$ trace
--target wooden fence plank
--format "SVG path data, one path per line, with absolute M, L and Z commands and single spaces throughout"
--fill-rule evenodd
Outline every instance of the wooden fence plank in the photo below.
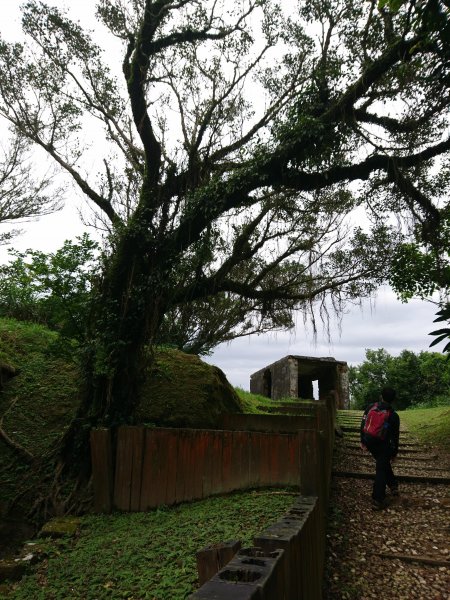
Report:
M 178 450 L 178 434 L 176 430 L 166 430 L 164 439 L 166 446 L 166 463 L 163 467 L 165 470 L 166 483 L 165 490 L 165 498 L 164 503 L 169 506 L 176 502 L 176 487 L 178 466 L 177 462 Z
M 131 438 L 132 465 L 131 474 L 130 505 L 130 511 L 139 511 L 140 509 L 141 490 L 143 462 L 145 435 L 145 431 L 144 427 L 136 427 L 130 432 Z
M 233 471 L 233 489 L 239 489 L 248 487 L 249 481 L 249 436 L 247 432 L 239 431 L 235 431 L 233 434 L 232 457 Z
M 155 486 L 159 473 L 157 463 L 158 457 L 157 440 L 151 429 L 147 429 L 145 435 L 143 458 L 142 479 L 140 505 L 140 511 L 146 511 L 152 508 L 156 505 L 154 495 Z
M 190 450 L 190 442 L 187 435 L 186 430 L 180 430 L 178 436 L 177 461 L 176 489 L 175 494 L 175 499 L 177 503 L 182 502 L 187 499 L 186 496 L 186 481 L 188 477 L 187 468 L 189 458 L 188 457 Z
M 102 513 L 110 513 L 112 509 L 113 481 L 112 447 L 111 442 L 111 433 L 109 429 L 93 429 L 90 433 L 91 456 L 94 492 L 94 511 Z
M 298 434 L 299 438 L 300 466 L 300 492 L 307 496 L 312 496 L 318 494 L 319 482 L 319 449 L 318 432 L 315 430 L 300 430 Z
M 184 438 L 185 439 L 184 460 L 184 491 L 183 500 L 188 501 L 195 499 L 195 463 L 197 448 L 197 438 L 198 432 L 194 430 L 186 430 Z
M 117 443 L 116 464 L 114 488 L 114 505 L 117 509 L 128 512 L 130 509 L 131 483 L 131 476 L 133 459 L 132 456 L 132 433 L 133 428 L 128 426 L 123 426 L 118 428 L 117 437 Z
M 222 459 L 223 437 L 223 431 L 217 431 L 212 435 L 211 458 L 211 494 L 221 494 L 224 490 L 223 485 L 222 466 L 223 462 Z
M 205 444 L 207 444 L 207 447 L 205 451 L 203 472 L 202 477 L 202 497 L 206 498 L 213 494 L 212 489 L 213 489 L 212 482 L 214 464 L 214 460 L 212 448 L 214 443 L 214 438 L 217 432 L 212 433 L 208 431 L 207 433 L 205 430 Z
M 271 445 L 273 441 L 273 436 L 270 434 L 260 433 L 260 478 L 259 485 L 262 486 L 270 485 L 272 483 L 271 474 Z
M 233 464 L 233 433 L 228 431 L 222 431 L 222 492 L 228 492 L 232 490 L 234 482 Z
M 200 431 L 196 432 L 195 443 L 194 445 L 195 451 L 192 455 L 192 459 L 193 485 L 193 497 L 197 499 L 203 498 L 203 482 L 205 477 L 206 465 L 206 456 L 209 445 L 209 436 L 207 431 Z
M 251 432 L 249 434 L 250 467 L 249 470 L 249 487 L 258 487 L 260 480 L 260 469 L 261 457 L 260 438 L 260 434 Z

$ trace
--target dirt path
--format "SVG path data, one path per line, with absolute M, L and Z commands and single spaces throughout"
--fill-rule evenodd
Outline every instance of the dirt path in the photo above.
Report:
M 374 475 L 374 460 L 359 448 L 358 429 L 362 413 L 351 411 L 341 411 L 338 417 L 345 436 L 337 441 L 334 462 L 334 473 L 331 495 L 326 566 L 326 589 L 323 600 L 366 600 L 375 598 L 437 600 L 450 600 L 450 457 L 422 445 L 402 427 L 399 455 L 393 469 L 400 480 L 400 497 L 391 499 L 391 504 L 386 510 L 377 512 L 371 509 L 371 496 L 372 480 L 366 477 Z

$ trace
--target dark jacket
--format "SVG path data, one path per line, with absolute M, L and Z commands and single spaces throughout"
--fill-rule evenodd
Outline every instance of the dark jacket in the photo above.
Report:
M 392 411 L 387 421 L 388 426 L 386 436 L 384 440 L 380 440 L 376 439 L 375 442 L 379 444 L 384 444 L 389 448 L 391 456 L 395 457 L 398 452 L 399 441 L 400 419 L 398 415 L 389 403 L 380 400 L 378 403 L 373 403 L 368 406 L 365 411 L 361 422 L 360 431 L 361 443 L 366 447 L 370 441 L 366 439 L 363 430 L 366 419 L 369 411 L 375 404 L 379 404 L 381 409 L 389 409 Z

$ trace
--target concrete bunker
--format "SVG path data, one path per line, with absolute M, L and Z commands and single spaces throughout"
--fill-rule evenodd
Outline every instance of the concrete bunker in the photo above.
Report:
M 259 394 L 275 400 L 283 398 L 323 399 L 333 392 L 338 408 L 349 408 L 348 367 L 346 362 L 337 360 L 332 357 L 313 357 L 289 355 L 275 362 L 252 374 L 250 378 L 250 392 Z

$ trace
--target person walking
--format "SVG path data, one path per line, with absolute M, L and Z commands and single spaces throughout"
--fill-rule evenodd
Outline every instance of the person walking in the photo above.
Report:
M 372 493 L 372 509 L 381 510 L 387 507 L 386 494 L 386 486 L 390 487 L 390 491 L 393 496 L 398 496 L 398 483 L 393 472 L 392 463 L 398 454 L 400 419 L 392 406 L 397 394 L 393 388 L 386 387 L 381 390 L 381 396 L 379 401 L 368 406 L 365 411 L 361 423 L 360 431 L 361 437 L 361 448 L 370 452 L 376 462 L 376 470 Z

